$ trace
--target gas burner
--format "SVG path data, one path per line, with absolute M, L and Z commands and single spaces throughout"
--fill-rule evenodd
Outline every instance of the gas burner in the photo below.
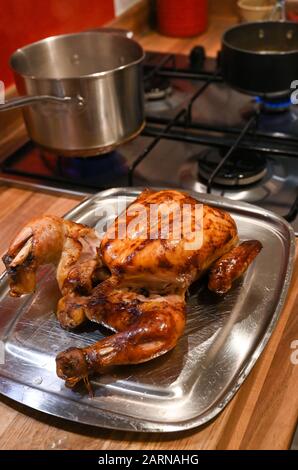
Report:
M 161 115 L 171 116 L 173 112 L 183 105 L 183 104 L 190 96 L 188 92 L 182 89 L 180 89 L 174 85 L 171 89 L 171 94 L 166 95 L 164 99 L 147 99 L 145 102 L 145 109 L 147 117 L 153 117 L 158 115 L 163 116 Z
M 161 77 L 157 75 L 154 75 L 153 77 L 145 81 L 145 98 L 150 101 L 161 100 L 165 99 L 167 96 L 171 95 L 172 91 L 172 87 L 170 81 L 166 78 Z
M 269 98 L 256 97 L 255 99 L 256 103 L 260 104 L 262 111 L 265 113 L 273 114 L 282 113 L 289 110 L 291 106 L 291 101 L 290 97 L 287 95 L 282 97 L 276 98 Z
M 79 181 L 86 184 L 97 185 L 103 186 L 106 181 L 120 177 L 127 174 L 127 165 L 125 160 L 119 151 L 113 151 L 109 153 L 97 156 L 89 157 L 63 157 L 41 149 L 39 152 L 40 161 L 46 171 L 47 171 L 59 178 L 67 179 L 71 182 L 75 182 Z
M 95 183 L 105 178 L 109 179 L 113 177 L 122 175 L 126 173 L 126 166 L 123 158 L 118 151 L 113 151 L 103 155 L 88 158 L 78 157 L 72 159 L 60 157 L 59 158 L 57 163 L 62 174 L 66 175 L 73 178 L 82 179 L 87 179 L 90 181 Z
M 229 187 L 247 186 L 259 182 L 267 173 L 267 162 L 266 158 L 257 153 L 247 150 L 235 150 L 235 152 L 220 170 L 214 179 L 214 183 L 218 185 Z M 208 181 L 213 172 L 228 150 L 225 148 L 218 149 L 212 148 L 195 157 L 198 168 L 198 178 L 203 180 Z

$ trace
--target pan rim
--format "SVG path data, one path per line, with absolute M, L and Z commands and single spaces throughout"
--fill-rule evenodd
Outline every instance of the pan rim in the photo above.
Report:
M 35 74 L 20 72 L 13 64 L 14 59 L 21 53 L 33 47 L 47 42 L 51 42 L 60 39 L 69 38 L 82 35 L 93 35 L 96 37 L 106 37 L 107 33 L 98 31 L 83 31 L 79 32 L 48 36 L 44 38 L 26 45 L 15 50 L 10 57 L 9 62 L 10 66 L 14 73 L 18 74 L 20 76 L 34 80 L 64 81 L 69 80 L 91 79 L 103 77 L 114 74 L 116 72 L 124 70 L 140 63 L 145 59 L 145 51 L 139 43 L 133 39 L 117 35 L 116 33 L 109 33 L 114 36 L 118 36 L 123 41 L 127 42 L 127 44 L 134 44 L 139 50 L 139 57 L 136 59 L 120 66 L 108 70 L 80 75 L 55 77 L 43 76 L 39 76 Z
M 222 45 L 230 49 L 238 52 L 256 56 L 263 56 L 261 57 L 267 56 L 271 57 L 276 56 L 282 56 L 296 54 L 298 53 L 298 46 L 296 49 L 289 51 L 278 51 L 280 52 L 272 51 L 254 51 L 246 48 L 242 48 L 232 45 L 230 41 L 227 39 L 227 35 L 231 32 L 235 30 L 248 28 L 253 25 L 255 25 L 267 27 L 268 24 L 281 24 L 289 26 L 296 28 L 298 33 L 298 23 L 291 21 L 265 21 L 262 20 L 258 21 L 253 21 L 235 25 L 225 31 L 222 37 Z
M 239 8 L 255 12 L 265 12 L 274 8 L 274 4 L 269 5 L 258 5 L 260 6 L 255 5 L 255 6 L 244 3 L 247 1 L 245 0 L 238 0 L 237 3 L 237 5 Z M 260 19 L 262 20 L 256 20 L 256 22 L 259 21 L 263 22 L 264 20 Z

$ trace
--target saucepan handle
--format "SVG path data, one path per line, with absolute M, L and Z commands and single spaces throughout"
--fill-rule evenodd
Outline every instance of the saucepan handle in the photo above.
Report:
M 61 97 L 46 95 L 41 95 L 39 96 L 26 96 L 15 98 L 9 100 L 3 104 L 0 104 L 0 112 L 12 109 L 20 108 L 33 105 L 39 102 L 60 103 L 60 104 L 65 103 L 69 103 L 76 104 L 82 107 L 83 101 L 83 97 Z

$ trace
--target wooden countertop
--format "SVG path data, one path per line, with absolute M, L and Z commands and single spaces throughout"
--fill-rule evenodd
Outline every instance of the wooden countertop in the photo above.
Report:
M 298 367 L 290 363 L 291 342 L 298 339 L 298 259 L 296 255 L 295 269 L 289 295 L 279 322 L 264 352 L 251 373 L 234 398 L 220 415 L 207 425 L 187 432 L 160 434 L 146 434 L 104 430 L 89 427 L 69 422 L 37 412 L 4 397 L 0 397 L 0 449 L 194 449 L 285 449 L 289 447 L 298 418 Z M 62 215 L 79 202 L 75 199 L 15 188 L 3 186 L 0 189 L 0 222 L 1 226 L 0 249 L 1 255 L 6 249 L 9 242 L 19 229 L 29 218 L 46 213 Z M 209 55 L 215 55 L 219 47 L 219 39 L 224 29 L 234 22 L 234 19 L 213 18 L 208 32 L 199 38 L 182 40 L 166 38 L 151 31 L 137 36 L 145 48 L 150 49 L 186 52 L 195 44 L 204 44 Z

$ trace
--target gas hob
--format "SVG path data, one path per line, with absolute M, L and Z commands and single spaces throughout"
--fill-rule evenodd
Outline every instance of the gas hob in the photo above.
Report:
M 236 200 L 247 201 L 273 211 L 285 217 L 298 233 L 298 107 L 291 104 L 288 96 L 277 102 L 264 101 L 259 98 L 241 94 L 223 82 L 217 60 L 205 57 L 204 50 L 198 45 L 189 56 L 148 52 L 144 64 L 144 77 L 146 126 L 141 135 L 108 154 L 94 157 L 63 157 L 49 153 L 29 142 L 1 162 L 0 177 L 2 181 L 18 185 L 80 195 L 96 192 L 110 187 L 123 186 L 170 186 L 217 194 Z

